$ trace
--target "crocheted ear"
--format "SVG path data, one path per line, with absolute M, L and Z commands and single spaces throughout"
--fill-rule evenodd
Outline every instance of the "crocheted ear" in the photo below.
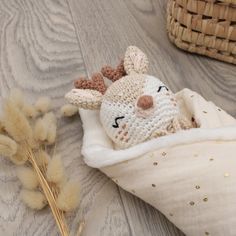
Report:
M 124 67 L 127 74 L 130 74 L 134 72 L 139 74 L 143 74 L 147 73 L 148 67 L 148 61 L 147 57 L 140 49 L 135 46 L 129 46 L 126 51 L 124 61 Z
M 103 95 L 99 92 L 97 90 L 85 89 L 73 89 L 65 95 L 65 97 L 69 102 L 70 103 L 75 105 L 79 107 L 80 108 L 92 110 L 95 110 L 100 108 L 102 101 L 102 99 Z

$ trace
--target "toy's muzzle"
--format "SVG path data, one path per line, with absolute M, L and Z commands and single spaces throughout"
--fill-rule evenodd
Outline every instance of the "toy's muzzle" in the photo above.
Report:
M 149 95 L 144 95 L 140 97 L 139 98 L 137 102 L 137 107 L 142 109 L 143 110 L 147 110 L 153 107 L 154 106 L 153 97 Z

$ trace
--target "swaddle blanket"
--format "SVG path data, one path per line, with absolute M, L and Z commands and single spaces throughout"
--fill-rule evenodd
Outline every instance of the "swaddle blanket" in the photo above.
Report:
M 225 236 L 236 236 L 236 120 L 211 102 L 208 102 L 198 94 L 188 89 L 185 89 L 176 94 L 176 99 L 182 113 L 191 120 L 193 118 L 200 128 L 180 131 L 176 133 L 153 139 L 126 149 L 115 150 L 112 142 L 108 137 L 100 122 L 99 112 L 80 109 L 80 113 L 83 124 L 84 134 L 82 152 L 85 161 L 90 167 L 98 168 L 124 189 L 139 197 L 159 210 L 180 229 L 187 235 L 194 236 L 204 235 Z

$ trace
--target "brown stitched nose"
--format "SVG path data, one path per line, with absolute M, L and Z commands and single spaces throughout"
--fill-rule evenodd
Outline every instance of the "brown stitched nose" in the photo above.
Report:
M 148 95 L 144 95 L 140 97 L 139 98 L 137 104 L 137 106 L 143 109 L 144 110 L 146 110 L 152 107 L 153 107 L 154 103 L 153 105 L 153 97 Z

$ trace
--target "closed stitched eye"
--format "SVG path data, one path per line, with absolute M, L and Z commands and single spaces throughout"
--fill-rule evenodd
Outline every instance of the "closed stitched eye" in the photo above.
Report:
M 170 90 L 165 86 L 159 86 L 157 93 L 158 92 L 159 92 L 164 88 L 168 91 Z
M 124 116 L 120 116 L 120 117 L 115 118 L 115 124 L 112 125 L 113 128 L 119 128 L 118 120 L 125 118 L 124 117 Z

